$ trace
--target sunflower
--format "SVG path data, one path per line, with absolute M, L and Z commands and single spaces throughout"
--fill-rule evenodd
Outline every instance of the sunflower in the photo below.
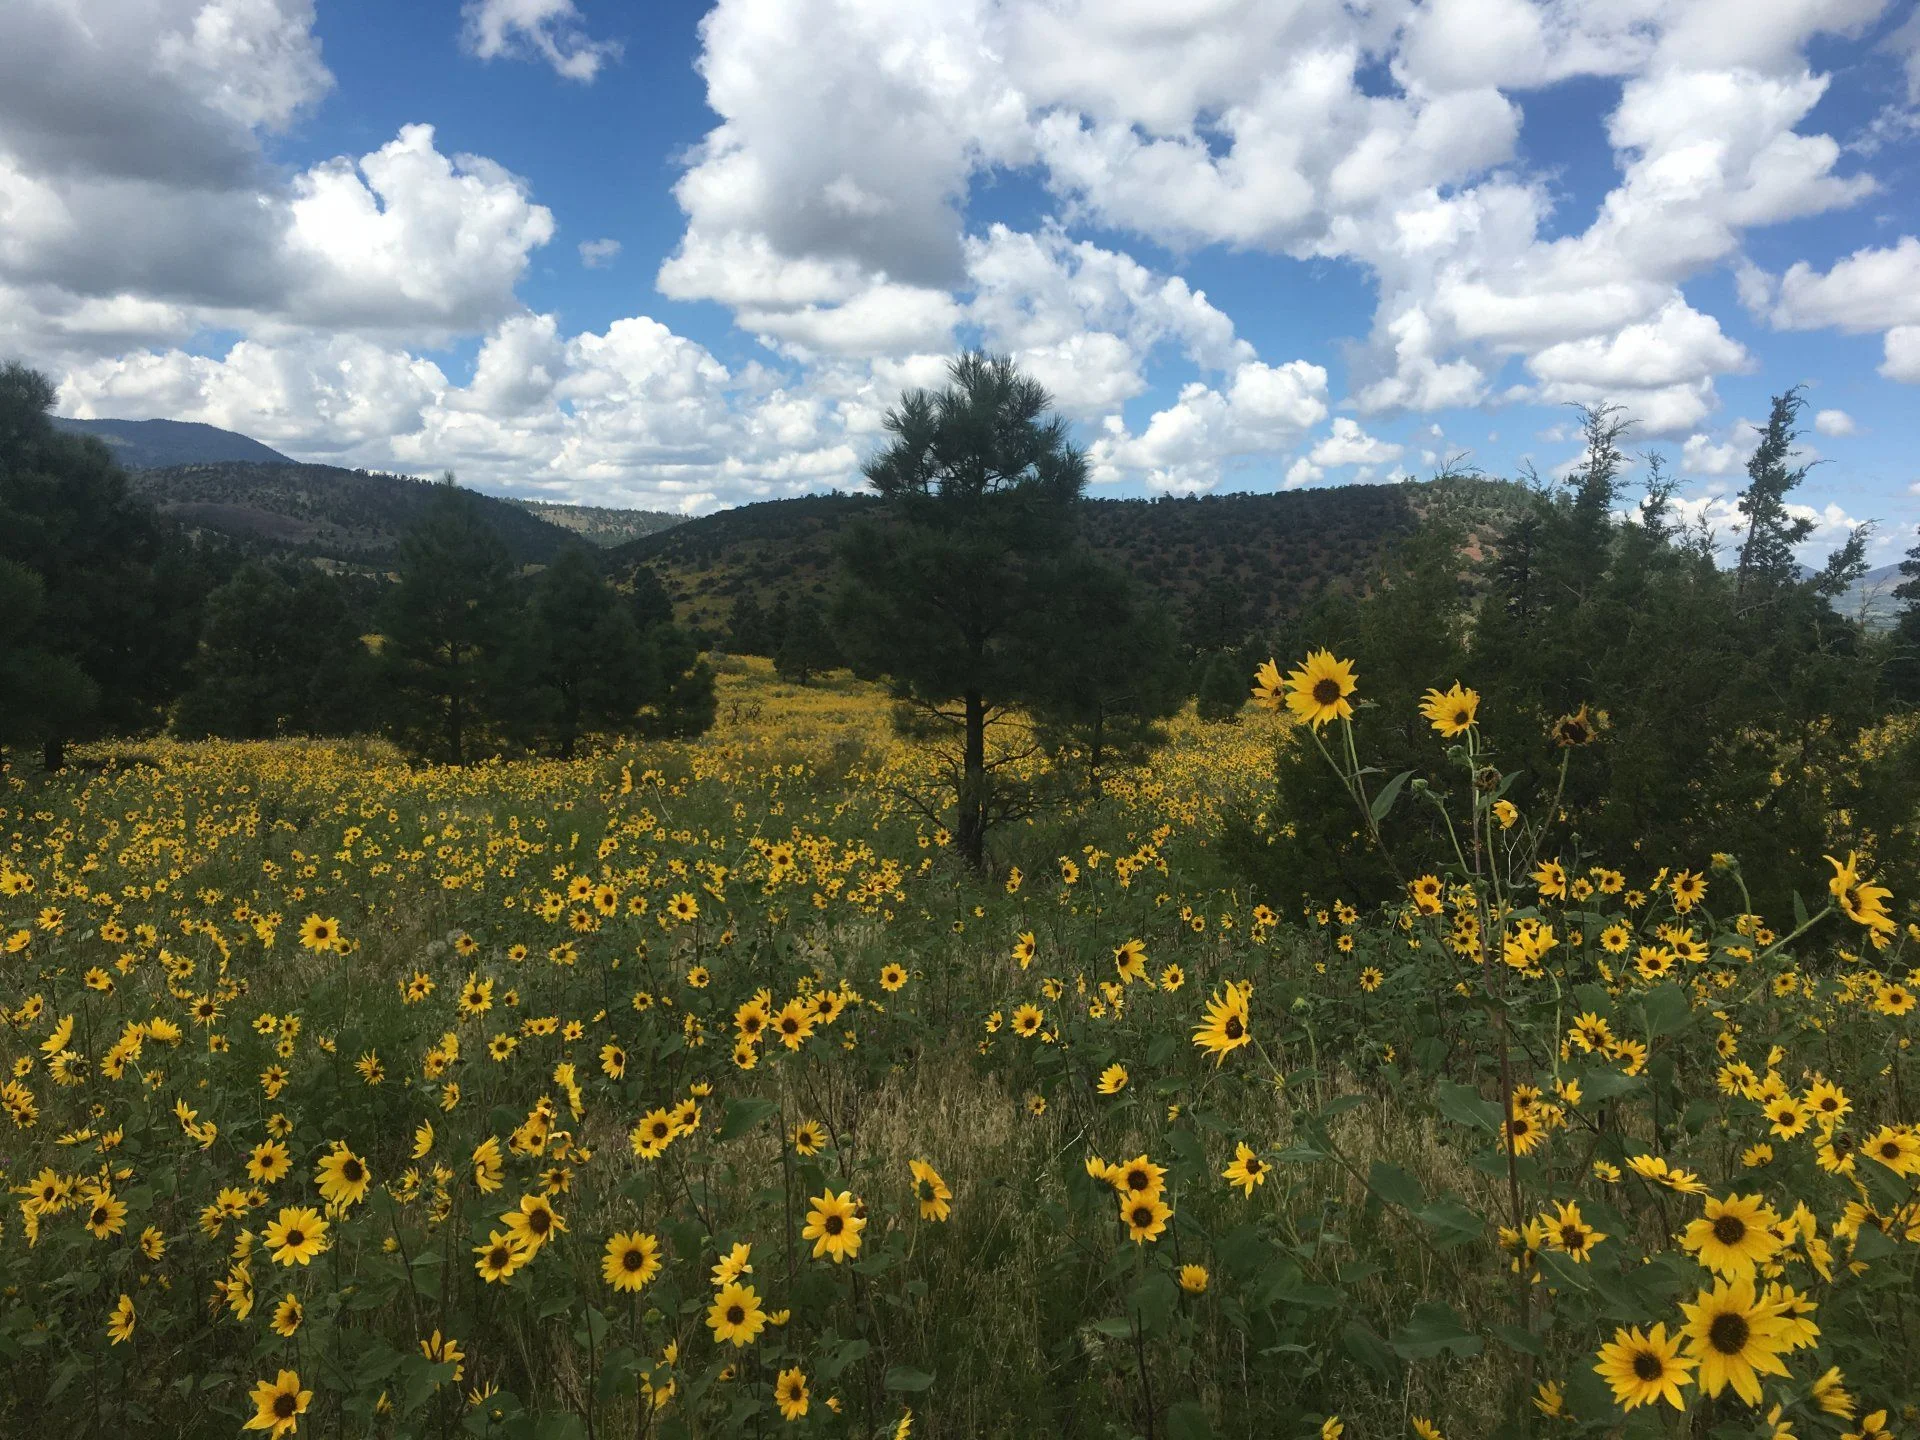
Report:
M 1124 1066 L 1115 1062 L 1104 1069 L 1096 1086 L 1098 1093 L 1107 1096 L 1117 1095 L 1127 1085 L 1129 1078 L 1128 1072 Z
M 783 1045 L 790 1050 L 798 1050 L 810 1036 L 816 1023 L 816 1016 L 803 1001 L 796 998 L 788 1001 L 772 1018 L 772 1029 L 780 1038 Z M 881 980 L 885 984 L 885 970 Z
M 1685 914 L 1704 900 L 1708 886 L 1705 877 L 1695 872 L 1683 870 L 1676 873 L 1668 884 L 1676 913 Z
M 293 1168 L 287 1146 L 270 1140 L 253 1147 L 246 1165 L 247 1177 L 257 1183 L 271 1185 L 284 1178 Z
M 95 1198 L 88 1212 L 86 1227 L 97 1239 L 106 1240 L 123 1230 L 128 1207 L 125 1202 L 114 1196 L 110 1192 L 102 1191 Z
M 729 1342 L 739 1348 L 752 1343 L 767 1323 L 767 1316 L 753 1287 L 730 1282 L 720 1289 L 708 1310 L 706 1323 L 713 1329 L 716 1343 Z
M 1145 1197 L 1156 1198 L 1162 1193 L 1165 1184 L 1166 1168 L 1153 1163 L 1147 1155 L 1143 1154 L 1123 1164 L 1105 1167 L 1105 1177 L 1123 1199 Z M 1093 1173 L 1091 1160 L 1088 1173 Z
M 485 1244 L 474 1247 L 476 1271 L 486 1283 L 499 1283 L 509 1279 L 532 1259 L 532 1251 L 526 1247 L 518 1235 L 508 1232 L 492 1231 Z
M 340 929 L 337 919 L 325 918 L 311 913 L 300 926 L 300 942 L 303 948 L 315 951 L 335 949 L 340 939 Z
M 274 1332 L 284 1338 L 290 1338 L 299 1330 L 304 1318 L 304 1308 L 298 1297 L 289 1291 L 275 1307 L 270 1323 Z
M 1319 728 L 1336 719 L 1350 719 L 1353 713 L 1350 697 L 1356 692 L 1357 684 L 1352 661 L 1338 660 L 1328 651 L 1323 649 L 1310 653 L 1302 666 L 1290 672 L 1286 678 L 1284 702 L 1297 720 Z M 1276 684 L 1254 692 L 1255 698 L 1268 708 L 1279 708 L 1271 701 L 1272 692 L 1280 687 Z M 1277 681 L 1277 667 L 1270 660 L 1260 673 L 1264 682 L 1269 668 Z
M 1252 1038 L 1248 1027 L 1249 1015 L 1247 992 L 1238 985 L 1230 982 L 1207 1002 L 1203 1022 L 1193 1030 L 1194 1044 L 1213 1054 L 1217 1065 L 1232 1051 L 1251 1043 Z
M 1190 1263 L 1182 1266 L 1177 1275 L 1177 1280 L 1181 1288 L 1188 1293 L 1196 1295 L 1204 1293 L 1210 1282 L 1209 1272 L 1204 1265 Z
M 1120 1207 L 1121 1219 L 1127 1228 L 1128 1238 L 1138 1245 L 1155 1240 L 1164 1232 L 1173 1211 L 1157 1194 L 1150 1195 L 1123 1196 Z
M 607 1242 L 602 1261 L 602 1274 L 607 1283 L 617 1291 L 635 1293 L 645 1286 L 661 1269 L 659 1242 L 654 1235 L 638 1232 L 623 1232 L 612 1235 Z
M 1920 1176 L 1920 1139 L 1909 1130 L 1884 1125 L 1860 1146 L 1863 1153 L 1903 1177 Z
M 530 1194 L 522 1197 L 516 1210 L 507 1212 L 500 1217 L 508 1232 L 518 1238 L 531 1251 L 536 1252 L 558 1233 L 566 1232 L 565 1220 L 553 1209 L 546 1195 Z
M 800 1419 L 808 1413 L 810 1402 L 807 1380 L 801 1367 L 793 1367 L 779 1372 L 775 1387 L 775 1398 L 784 1419 L 791 1421 Z
M 134 1333 L 136 1318 L 135 1306 L 129 1294 L 121 1293 L 110 1314 L 107 1330 L 111 1344 L 116 1345 L 129 1340 Z
M 1667 1337 L 1665 1323 L 1655 1325 L 1649 1334 L 1637 1329 L 1617 1329 L 1613 1341 L 1601 1347 L 1594 1370 L 1613 1388 L 1615 1402 L 1627 1411 L 1664 1400 L 1675 1409 L 1685 1408 L 1680 1392 L 1687 1383 L 1696 1362 L 1679 1354 L 1681 1336 Z
M 1021 932 L 1012 948 L 1011 957 L 1023 970 L 1029 967 L 1037 952 L 1037 942 L 1033 932 Z
M 268 1440 L 278 1440 L 282 1436 L 294 1433 L 297 1428 L 299 1416 L 305 1414 L 311 1401 L 313 1392 L 301 1389 L 297 1371 L 282 1369 L 273 1381 L 261 1379 L 251 1391 L 250 1397 L 255 1407 L 255 1415 L 244 1424 L 243 1429 L 268 1432 Z
M 911 1159 L 909 1165 L 922 1219 L 943 1222 L 950 1218 L 952 1191 L 930 1163 L 917 1159 Z
M 689 892 L 682 891 L 673 896 L 667 907 L 670 914 L 677 920 L 684 922 L 692 921 L 699 916 L 700 910 L 696 897 Z
M 1796 1098 L 1790 1095 L 1779 1095 L 1767 1102 L 1762 1112 L 1770 1123 L 1771 1133 L 1782 1139 L 1796 1138 L 1809 1127 L 1810 1117 L 1806 1107 Z
M 817 1155 L 827 1145 L 827 1137 L 823 1126 L 818 1121 L 806 1120 L 795 1125 L 790 1137 L 795 1152 L 803 1156 Z
M 1245 1195 L 1250 1198 L 1255 1188 L 1265 1182 L 1269 1166 L 1245 1142 L 1237 1142 L 1234 1160 L 1222 1172 L 1222 1177 L 1233 1185 L 1241 1187 Z
M 1687 1224 L 1681 1242 L 1684 1248 L 1695 1254 L 1700 1264 L 1729 1279 L 1753 1276 L 1756 1267 L 1771 1260 L 1783 1243 L 1774 1230 L 1780 1223 L 1780 1216 L 1757 1195 L 1743 1197 L 1735 1195 L 1722 1200 L 1708 1198 L 1704 1216 Z
M 1030 1004 L 1023 1004 L 1015 1009 L 1011 1022 L 1014 1031 L 1024 1037 L 1031 1038 L 1039 1032 L 1044 1022 L 1044 1013 L 1040 1008 Z
M 657 1107 L 645 1114 L 630 1133 L 630 1143 L 635 1155 L 642 1159 L 652 1160 L 661 1155 L 678 1132 L 671 1115 L 666 1109 Z
M 315 1173 L 322 1200 L 327 1204 L 342 1209 L 363 1200 L 371 1184 L 371 1176 L 365 1163 L 342 1142 L 334 1142 L 334 1148 L 321 1161 Z
M 836 1264 L 859 1254 L 861 1234 L 867 1223 L 863 1207 L 847 1190 L 836 1194 L 828 1188 L 820 1196 L 810 1199 L 806 1225 L 801 1232 L 804 1239 L 814 1240 L 813 1257 L 830 1256 Z
M 1729 1386 L 1751 1406 L 1761 1403 L 1760 1374 L 1787 1375 L 1787 1371 L 1778 1354 L 1788 1347 L 1786 1328 L 1775 1309 L 1756 1298 L 1752 1279 L 1742 1278 L 1734 1281 L 1718 1280 L 1711 1291 L 1701 1291 L 1695 1302 L 1681 1304 L 1686 1323 L 1682 1328 L 1690 1353 L 1699 1363 L 1699 1383 L 1708 1396 L 1717 1396 Z
M 1892 893 L 1887 889 L 1863 880 L 1858 872 L 1859 860 L 1856 852 L 1850 852 L 1844 864 L 1831 856 L 1824 857 L 1836 872 L 1828 881 L 1830 893 L 1849 918 L 1875 932 L 1892 934 L 1896 924 L 1885 906 Z
M 277 1219 L 268 1223 L 265 1228 L 265 1244 L 275 1262 L 291 1267 L 296 1264 L 304 1266 L 326 1250 L 328 1225 L 315 1210 L 307 1207 L 282 1207 Z
M 1546 1222 L 1547 1241 L 1549 1248 L 1563 1253 L 1576 1263 L 1590 1260 L 1594 1246 L 1609 1237 L 1586 1224 L 1575 1200 L 1560 1204 L 1557 1213 Z
M 1447 692 L 1429 688 L 1420 706 L 1420 712 L 1443 738 L 1453 738 L 1469 731 L 1474 723 L 1479 697 L 1474 690 L 1464 689 L 1456 680 Z
M 1593 743 L 1598 737 L 1598 726 L 1589 712 L 1589 706 L 1584 704 L 1576 712 L 1562 715 L 1553 722 L 1549 729 L 1550 737 L 1559 748 L 1577 748 Z

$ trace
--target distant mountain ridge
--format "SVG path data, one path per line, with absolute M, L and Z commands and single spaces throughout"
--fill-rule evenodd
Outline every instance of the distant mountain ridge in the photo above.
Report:
M 68 432 L 93 435 L 104 442 L 124 469 L 142 470 L 196 463 L 238 461 L 292 464 L 290 458 L 247 436 L 204 423 L 157 419 L 136 420 L 53 417 L 53 425 Z

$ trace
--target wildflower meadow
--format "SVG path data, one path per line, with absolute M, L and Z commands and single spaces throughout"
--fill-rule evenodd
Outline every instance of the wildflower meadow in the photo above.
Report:
M 1757 912 L 1736 854 L 1589 854 L 1557 817 L 1553 790 L 1519 793 L 1482 742 L 1473 676 L 1437 675 L 1418 716 L 1430 764 L 1384 776 L 1353 739 L 1368 675 L 1323 651 L 1248 675 L 1255 708 L 1234 727 L 1178 717 L 1151 763 L 1113 770 L 1099 797 L 1005 828 L 1005 858 L 983 873 L 954 862 L 951 835 L 910 803 L 921 751 L 890 729 L 885 695 L 852 679 L 783 685 L 760 660 L 719 663 L 719 725 L 700 740 L 618 744 L 573 758 L 412 769 L 379 741 L 96 745 L 76 773 L 5 776 L 0 793 L 0 1182 L 0 1430 L 8 1434 L 503 1436 L 1674 1436 L 1865 1437 L 1915 1433 L 1920 1373 L 1920 1133 L 1914 1128 L 1915 930 L 1858 853 L 1834 854 L 1779 914 Z M 1351 796 L 1353 832 L 1419 806 L 1448 838 L 1444 863 L 1402 870 L 1384 893 L 1263 893 L 1232 877 L 1213 844 L 1223 813 L 1260 797 L 1277 754 L 1305 751 Z M 1597 721 L 1582 711 L 1555 722 L 1562 781 L 1583 764 Z

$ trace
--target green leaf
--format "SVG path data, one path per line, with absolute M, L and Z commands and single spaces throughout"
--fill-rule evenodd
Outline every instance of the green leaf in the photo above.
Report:
M 1394 1352 L 1408 1360 L 1435 1358 L 1444 1353 L 1466 1356 L 1478 1354 L 1484 1346 L 1482 1340 L 1464 1327 L 1451 1307 L 1439 1302 L 1428 1301 L 1417 1305 L 1408 1322 L 1389 1341 Z
M 1374 1372 L 1385 1383 L 1392 1383 L 1398 1368 L 1395 1355 L 1372 1329 L 1360 1321 L 1350 1321 L 1342 1328 L 1341 1337 L 1343 1346 L 1352 1358 Z
M 716 1135 L 716 1142 L 724 1142 L 742 1136 L 776 1113 L 777 1107 L 773 1102 L 764 1099 L 750 1097 L 727 1101 L 723 1121 Z
M 893 1366 L 886 1371 L 883 1383 L 886 1390 L 913 1393 L 925 1391 L 934 1383 L 935 1376 L 930 1373 L 906 1366 Z
M 1118 1317 L 1107 1317 L 1091 1322 L 1090 1328 L 1100 1334 L 1113 1338 L 1121 1339 L 1130 1338 L 1133 1332 L 1132 1321 Z
M 1658 986 L 1647 992 L 1642 1003 L 1649 1033 L 1655 1037 L 1676 1034 L 1687 1028 L 1692 1019 L 1692 1008 L 1686 993 L 1678 986 L 1670 983 Z
M 1498 1132 L 1501 1122 L 1498 1104 L 1482 1098 L 1473 1087 L 1442 1079 L 1436 1087 L 1436 1105 L 1442 1115 L 1460 1124 L 1494 1133 Z
M 1446 1199 L 1414 1212 L 1421 1223 L 1435 1232 L 1437 1245 L 1447 1247 L 1467 1243 L 1478 1238 L 1485 1230 L 1486 1224 L 1482 1217 L 1456 1200 Z
M 1494 1324 L 1490 1328 L 1494 1336 L 1510 1348 L 1534 1356 L 1544 1356 L 1545 1348 L 1542 1340 L 1528 1331 L 1509 1324 Z
M 1417 1179 L 1400 1167 L 1376 1160 L 1370 1167 L 1367 1181 L 1369 1189 L 1383 1200 L 1407 1210 L 1415 1210 L 1425 1204 L 1424 1193 Z
M 1212 1432 L 1204 1409 L 1197 1401 L 1184 1400 L 1175 1403 L 1169 1407 L 1166 1418 L 1166 1427 L 1169 1440 L 1211 1440 Z
M 1376 823 L 1383 819 L 1391 809 L 1402 789 L 1414 772 L 1409 770 L 1400 773 L 1387 782 L 1376 795 L 1371 803 L 1370 810 L 1372 818 Z
M 1137 1318 L 1143 1333 L 1153 1334 L 1163 1327 L 1171 1314 L 1177 1299 L 1177 1289 L 1171 1277 L 1159 1270 L 1145 1275 L 1129 1296 L 1128 1309 Z

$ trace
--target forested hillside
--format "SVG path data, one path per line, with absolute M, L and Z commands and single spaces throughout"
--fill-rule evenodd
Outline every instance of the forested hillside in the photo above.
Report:
M 1386 551 L 1437 509 L 1460 525 L 1469 561 L 1526 493 L 1522 486 L 1459 476 L 1427 482 L 1285 492 L 1139 500 L 1090 499 L 1082 503 L 1080 525 L 1091 550 L 1120 565 L 1183 616 L 1209 600 L 1232 606 L 1247 625 L 1258 629 L 1282 621 L 1325 592 L 1364 590 Z M 870 496 L 838 494 L 752 504 L 700 518 L 618 548 L 614 559 L 628 566 L 643 562 L 655 571 L 673 600 L 678 621 L 712 638 L 726 632 L 735 603 L 746 596 L 819 600 L 826 594 L 834 562 L 834 543 L 849 521 L 879 503 Z
M 671 528 L 684 522 L 685 516 L 668 512 L 626 509 L 505 497 L 509 503 L 549 523 L 571 531 L 595 546 L 610 548 Z
M 294 463 L 290 458 L 245 435 L 203 423 L 161 419 L 84 419 L 52 417 L 53 426 L 69 433 L 91 435 L 101 440 L 123 468 L 130 470 L 153 469 L 179 465 L 234 461 Z
M 188 465 L 137 472 L 130 477 L 133 489 L 151 501 L 161 514 L 187 528 L 227 538 L 256 551 L 373 564 L 393 558 L 403 535 L 424 515 L 435 488 L 433 482 L 405 476 L 319 465 L 232 462 Z M 578 541 L 574 534 L 502 499 L 476 494 L 477 504 L 517 565 L 544 564 Z

